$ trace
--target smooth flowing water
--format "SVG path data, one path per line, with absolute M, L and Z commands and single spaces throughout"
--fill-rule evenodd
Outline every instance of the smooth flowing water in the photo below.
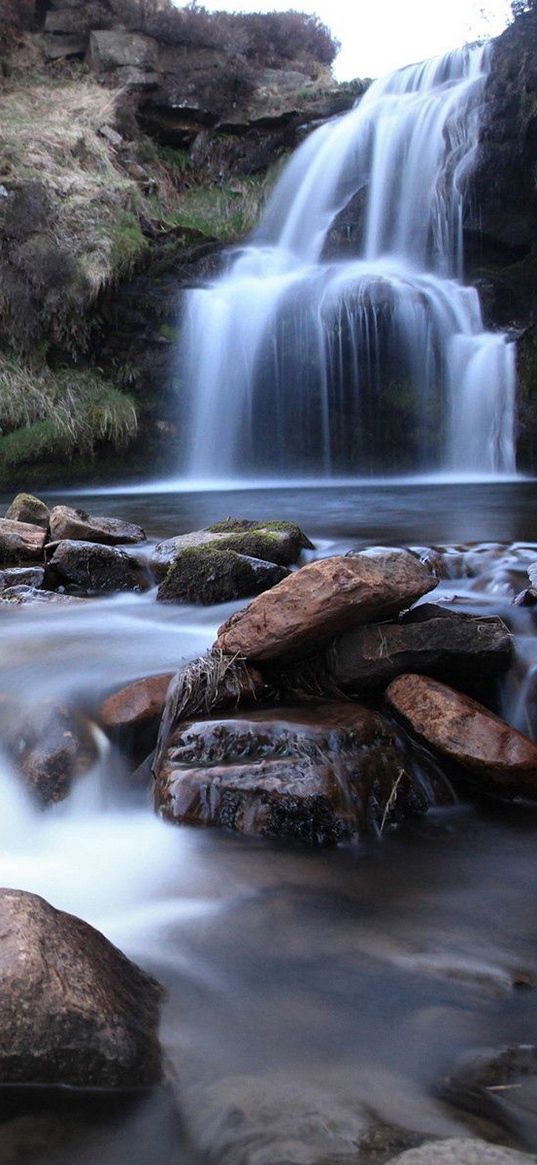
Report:
M 199 480 L 264 473 L 282 475 L 398 472 L 433 468 L 508 473 L 514 470 L 515 347 L 504 334 L 485 330 L 477 290 L 463 283 L 463 221 L 467 179 L 475 158 L 490 52 L 485 48 L 458 50 L 375 81 L 351 112 L 322 126 L 303 143 L 279 179 L 252 241 L 231 258 L 227 272 L 210 286 L 188 292 L 182 305 L 184 335 L 177 362 L 185 388 L 180 411 L 189 418 L 182 471 Z M 345 238 L 345 259 L 331 258 L 339 214 L 350 205 L 361 226 L 356 238 Z
M 86 919 L 162 980 L 168 991 L 161 1030 L 173 1088 L 125 1111 L 103 1111 L 104 1098 L 38 1094 L 28 1123 L 29 1098 L 0 1096 L 0 1161 L 63 1165 L 76 1160 L 91 1165 L 271 1165 L 278 1161 L 330 1160 L 358 1134 L 365 1107 L 381 1120 L 416 1133 L 446 1135 L 485 1128 L 495 1139 L 516 1123 L 515 1142 L 537 1150 L 537 1136 L 531 1116 L 499 1097 L 493 1127 L 436 1099 L 439 1083 L 464 1051 L 531 1040 L 537 1018 L 537 993 L 511 984 L 537 982 L 535 869 L 536 815 L 529 807 L 457 804 L 437 809 L 412 826 L 369 843 L 322 853 L 165 824 L 154 817 L 147 792 L 131 785 L 117 751 L 100 736 L 100 761 L 64 804 L 42 814 L 28 801 L 6 760 L 1 765 L 0 884 L 31 890 Z M 450 545 L 454 578 L 442 583 L 441 594 L 463 609 L 502 613 L 518 631 L 519 661 L 503 691 L 505 716 L 536 735 L 537 640 L 532 612 L 511 607 L 512 596 L 524 586 L 527 563 L 537 558 L 535 485 L 521 482 L 490 485 L 387 485 L 184 494 L 143 492 L 73 499 L 86 508 L 142 521 L 152 539 L 192 529 L 233 512 L 248 517 L 295 517 L 315 540 L 318 555 L 370 544 Z M 43 694 L 93 710 L 110 689 L 145 673 L 168 670 L 205 650 L 230 606 L 206 609 L 160 604 L 150 595 L 98 599 L 70 608 L 0 608 L 0 690 L 8 690 L 29 707 Z

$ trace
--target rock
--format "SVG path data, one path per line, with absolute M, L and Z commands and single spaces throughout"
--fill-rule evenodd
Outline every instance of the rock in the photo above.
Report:
M 157 68 L 158 62 L 158 43 L 152 38 L 141 34 L 119 29 L 92 31 L 90 35 L 90 48 L 89 52 L 91 66 L 99 71 L 106 71 L 124 66 L 131 67 L 142 70 L 153 70 Z
M 145 534 L 141 527 L 120 519 L 90 515 L 84 511 L 65 506 L 55 506 L 50 513 L 50 542 L 68 539 L 85 541 L 107 545 L 134 544 L 145 541 Z
M 418 735 L 440 752 L 466 769 L 473 778 L 480 778 L 479 786 L 483 791 L 501 793 L 509 796 L 526 795 L 535 797 L 537 793 L 537 746 L 532 742 L 474 700 L 435 680 L 414 674 L 403 674 L 386 689 L 388 701 Z
M 283 567 L 225 549 L 207 549 L 191 547 L 179 552 L 175 558 L 157 592 L 157 600 L 195 603 L 205 605 L 226 602 L 259 594 L 280 582 L 290 573 Z
M 530 581 L 531 588 L 537 588 L 537 561 L 534 561 L 529 567 L 527 571 L 528 576 Z
M 490 1143 L 478 1138 L 450 1138 L 446 1140 L 431 1141 L 419 1147 L 408 1150 L 389 1161 L 386 1165 L 536 1165 L 537 1159 L 534 1155 Z
M 0 591 L 0 605 L 26 605 L 30 604 L 51 605 L 68 605 L 79 604 L 85 600 L 81 597 L 54 592 L 43 589 L 36 589 L 32 586 L 18 585 L 16 586 L 9 586 Z
M 537 603 L 537 589 L 533 587 L 529 587 L 518 593 L 513 600 L 513 604 L 517 606 L 528 607 L 534 607 Z
M 14 568 L 0 571 L 0 592 L 4 591 L 8 588 L 18 588 L 23 587 L 27 588 L 38 589 L 42 586 L 44 578 L 44 568 L 38 566 L 34 567 L 26 567 Z
M 157 1034 L 160 986 L 128 959 L 91 926 L 69 914 L 56 910 L 39 896 L 12 889 L 0 890 L 0 960 L 2 967 L 2 987 L 0 1035 L 0 1082 L 4 1084 L 33 1083 L 106 1088 L 145 1086 L 157 1083 L 161 1076 L 161 1057 Z
M 0 738 L 18 771 L 33 794 L 45 804 L 61 801 L 67 797 L 74 779 L 89 769 L 97 760 L 97 748 L 91 725 L 83 715 L 62 705 L 47 701 L 22 709 L 6 696 L 0 699 Z
M 142 591 L 148 589 L 150 581 L 142 564 L 134 557 L 115 547 L 83 541 L 62 540 L 57 545 L 47 565 L 45 575 L 45 585 L 51 588 L 61 586 L 66 586 L 86 594 L 107 593 L 123 591 Z
M 227 519 L 211 528 L 188 533 L 159 543 L 154 549 L 151 560 L 151 566 L 157 580 L 162 580 L 180 552 L 193 549 L 228 550 L 249 557 L 284 566 L 290 565 L 298 560 L 301 550 L 312 546 L 299 527 L 291 523 L 283 523 L 263 526 L 255 523 L 249 523 L 244 520 Z M 236 525 L 236 529 L 231 529 L 231 524 Z
M 175 673 L 167 673 L 142 678 L 113 693 L 104 701 L 99 710 L 99 719 L 105 728 L 112 729 L 131 728 L 160 716 L 164 707 L 167 691 Z
M 228 654 L 239 654 L 254 660 L 305 656 L 340 632 L 376 619 L 385 619 L 397 614 L 436 586 L 437 582 L 427 567 L 406 550 L 371 554 L 367 552 L 350 557 L 332 557 L 308 564 L 235 614 L 219 628 L 216 646 Z
M 49 34 L 41 36 L 41 43 L 46 60 L 54 61 L 76 56 L 81 57 L 85 55 L 87 47 L 87 37 L 78 35 Z
M 509 666 L 513 652 L 512 637 L 501 619 L 494 617 L 479 617 L 446 610 L 433 604 L 418 606 L 402 623 L 386 623 L 357 628 L 345 633 L 336 640 L 327 654 L 331 677 L 340 688 L 358 691 L 382 690 L 394 677 L 406 671 L 429 674 L 450 680 L 479 677 L 483 668 L 490 675 L 505 671 Z
M 11 519 L 3 518 L 0 522 L 0 566 L 13 565 L 30 560 L 38 560 L 42 558 L 46 539 L 46 531 L 38 525 Z
M 41 527 L 46 530 L 48 529 L 49 519 L 50 512 L 48 506 L 39 499 L 27 493 L 19 493 L 14 499 L 6 512 L 5 517 L 12 520 L 28 523 Z
M 487 1048 L 467 1053 L 460 1058 L 453 1072 L 441 1081 L 437 1093 L 443 1101 L 493 1122 L 497 1127 L 509 1129 L 524 1145 L 535 1145 L 537 1141 L 537 1046 L 533 1044 L 521 1044 L 499 1048 Z M 523 979 L 524 985 L 530 985 Z
M 290 839 L 309 844 L 333 844 L 357 835 L 377 832 L 389 818 L 390 823 L 426 806 L 420 791 L 405 771 L 391 728 L 376 712 L 345 702 L 244 712 L 222 718 L 201 718 L 180 724 L 160 752 L 156 766 L 155 802 L 160 813 L 170 820 L 206 826 L 217 825 L 251 835 Z M 398 777 L 405 777 L 400 783 L 400 796 L 393 795 Z

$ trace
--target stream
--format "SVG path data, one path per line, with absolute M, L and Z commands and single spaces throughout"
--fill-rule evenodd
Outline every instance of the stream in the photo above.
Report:
M 147 792 L 130 784 L 121 758 L 102 735 L 98 764 L 66 801 L 43 813 L 34 808 L 4 761 L 1 768 L 0 884 L 34 892 L 95 926 L 132 958 L 158 977 L 167 989 L 161 1030 L 171 1085 L 144 1099 L 72 1095 L 65 1089 L 0 1090 L 0 1163 L 115 1165 L 272 1165 L 277 1161 L 332 1161 L 330 1136 L 351 1142 L 364 1110 L 386 1125 L 424 1135 L 465 1136 L 469 1130 L 537 1153 L 537 1119 L 515 1101 L 499 1099 L 494 1114 L 447 1105 L 439 1098 L 439 1084 L 465 1052 L 533 1040 L 537 1016 L 537 901 L 535 893 L 537 809 L 489 802 L 451 804 L 375 841 L 320 852 L 160 822 L 152 813 Z M 44 495 L 48 504 L 64 503 L 140 522 L 151 541 L 201 527 L 228 515 L 298 520 L 322 556 L 372 545 L 450 546 L 454 573 L 433 596 L 464 610 L 502 615 L 517 633 L 518 661 L 503 685 L 503 715 L 525 732 L 537 737 L 537 642 L 535 609 L 512 607 L 512 597 L 527 586 L 526 567 L 537 558 L 537 495 L 532 481 L 416 482 L 283 486 L 190 492 L 155 485 L 108 492 Z M 0 608 L 1 687 L 29 706 L 40 695 L 72 701 L 91 712 L 109 691 L 139 676 L 171 670 L 206 650 L 222 620 L 239 604 L 207 608 L 155 603 L 153 594 L 106 597 L 70 607 Z M 306 1144 L 311 1155 L 282 1157 L 281 1144 Z

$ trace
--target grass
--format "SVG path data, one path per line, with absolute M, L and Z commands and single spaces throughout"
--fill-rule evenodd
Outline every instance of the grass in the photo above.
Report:
M 221 185 L 189 185 L 178 191 L 173 207 L 162 210 L 154 199 L 153 206 L 164 227 L 171 229 L 178 228 L 227 243 L 235 242 L 246 236 L 255 226 L 259 218 L 267 195 L 268 183 L 267 178 L 251 177 Z

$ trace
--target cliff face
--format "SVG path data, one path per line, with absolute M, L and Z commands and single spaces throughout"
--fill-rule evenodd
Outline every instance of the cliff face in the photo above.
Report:
M 268 171 L 314 122 L 352 105 L 359 87 L 334 85 L 326 63 L 314 56 L 318 27 L 295 30 L 296 59 L 273 44 L 263 51 L 236 26 L 216 29 L 208 17 L 137 0 L 42 0 L 32 12 L 28 2 L 19 21 L 4 25 L 0 42 L 0 269 L 0 484 L 39 478 L 49 481 L 140 471 L 166 470 L 174 464 L 176 438 L 173 347 L 176 336 L 178 291 L 182 283 L 192 284 L 214 269 L 222 246 L 243 237 L 256 221 L 270 178 Z M 330 50 L 321 27 L 321 56 Z

